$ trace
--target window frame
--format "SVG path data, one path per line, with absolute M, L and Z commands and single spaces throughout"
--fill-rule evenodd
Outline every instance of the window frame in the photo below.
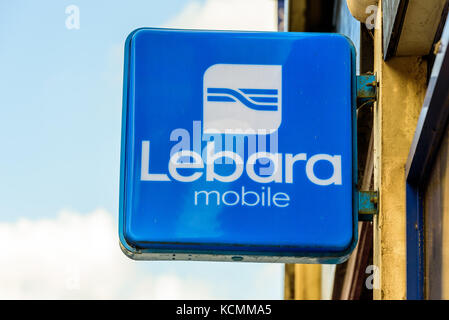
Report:
M 436 43 L 435 47 L 436 55 L 425 99 L 410 152 L 406 167 L 406 215 L 407 221 L 406 226 L 407 248 L 407 299 L 414 300 L 425 300 L 425 267 L 424 198 L 430 173 L 432 169 L 448 124 L 449 116 L 449 20 L 445 25 L 441 40 Z

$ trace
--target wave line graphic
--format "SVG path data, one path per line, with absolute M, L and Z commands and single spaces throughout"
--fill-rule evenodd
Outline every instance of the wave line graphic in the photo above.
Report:
M 207 91 L 208 95 L 207 100 L 210 102 L 234 102 L 239 101 L 247 107 L 254 110 L 259 111 L 278 111 L 278 105 L 266 104 L 259 104 L 253 102 L 266 103 L 278 103 L 278 97 L 277 99 L 278 90 L 274 90 L 254 89 L 240 89 L 244 93 L 242 94 L 238 91 L 232 89 L 226 88 L 208 88 Z M 264 95 L 277 96 L 275 97 L 249 97 L 248 99 L 246 95 Z M 213 96 L 209 94 L 214 94 L 220 96 Z M 254 102 L 250 101 L 251 98 Z

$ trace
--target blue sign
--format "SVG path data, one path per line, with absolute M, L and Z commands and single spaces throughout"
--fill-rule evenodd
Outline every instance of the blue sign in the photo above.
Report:
M 339 263 L 347 259 L 357 243 L 356 160 L 355 93 L 355 51 L 349 40 L 343 36 L 334 34 L 273 33 L 200 31 L 158 29 L 139 29 L 130 34 L 126 42 L 123 113 L 120 197 L 120 237 L 122 250 L 133 259 L 150 260 L 204 260 L 295 263 Z

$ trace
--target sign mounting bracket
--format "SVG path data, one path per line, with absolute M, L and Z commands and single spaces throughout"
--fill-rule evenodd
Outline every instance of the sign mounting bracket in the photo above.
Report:
M 372 222 L 375 215 L 378 215 L 379 211 L 378 206 L 379 199 L 379 195 L 377 191 L 358 191 L 359 212 L 358 213 L 360 222 Z
M 357 76 L 357 105 L 359 109 L 366 105 L 370 105 L 377 101 L 377 95 L 379 82 L 378 84 L 377 80 L 377 76 L 374 74 L 365 74 Z

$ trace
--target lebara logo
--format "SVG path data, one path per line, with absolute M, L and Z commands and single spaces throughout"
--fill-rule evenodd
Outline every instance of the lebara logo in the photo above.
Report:
M 203 128 L 205 134 L 252 134 L 265 135 L 270 134 L 278 130 L 282 121 L 282 65 L 247 65 L 225 64 L 217 64 L 208 68 L 204 75 L 204 93 Z
M 262 89 L 244 89 L 234 90 L 226 88 L 208 88 L 207 91 L 208 95 L 207 102 L 235 102 L 238 100 L 242 103 L 247 107 L 254 110 L 259 111 L 277 111 L 278 109 L 277 102 L 278 104 L 278 90 Z M 251 95 L 248 100 L 247 95 Z
M 193 121 L 192 132 L 184 128 L 173 129 L 169 140 L 177 143 L 171 148 L 168 166 L 168 173 L 156 173 L 151 170 L 150 159 L 150 140 L 142 140 L 141 169 L 141 181 L 149 181 L 193 183 L 201 179 L 206 182 L 233 183 L 245 175 L 253 182 L 262 185 L 259 193 L 244 186 L 235 191 L 229 190 L 222 193 L 218 190 L 202 189 L 192 189 L 192 203 L 196 206 L 206 206 L 213 205 L 213 196 L 217 206 L 234 206 L 239 204 L 243 206 L 275 206 L 281 208 L 288 207 L 292 199 L 287 192 L 274 192 L 274 186 L 295 183 L 295 179 L 301 179 L 301 171 L 311 183 L 325 187 L 335 185 L 342 186 L 342 168 L 340 155 L 317 154 L 313 155 L 304 152 L 294 153 L 288 152 L 282 154 L 278 148 L 278 133 L 282 120 L 282 66 L 272 65 L 248 65 L 216 64 L 207 69 L 204 76 L 203 132 L 200 121 Z M 315 175 L 315 165 L 320 162 L 327 162 L 333 169 L 332 175 L 325 177 Z M 195 187 L 202 188 L 206 186 L 202 182 Z M 270 150 L 266 149 L 269 140 Z M 233 201 L 228 200 L 233 197 Z

